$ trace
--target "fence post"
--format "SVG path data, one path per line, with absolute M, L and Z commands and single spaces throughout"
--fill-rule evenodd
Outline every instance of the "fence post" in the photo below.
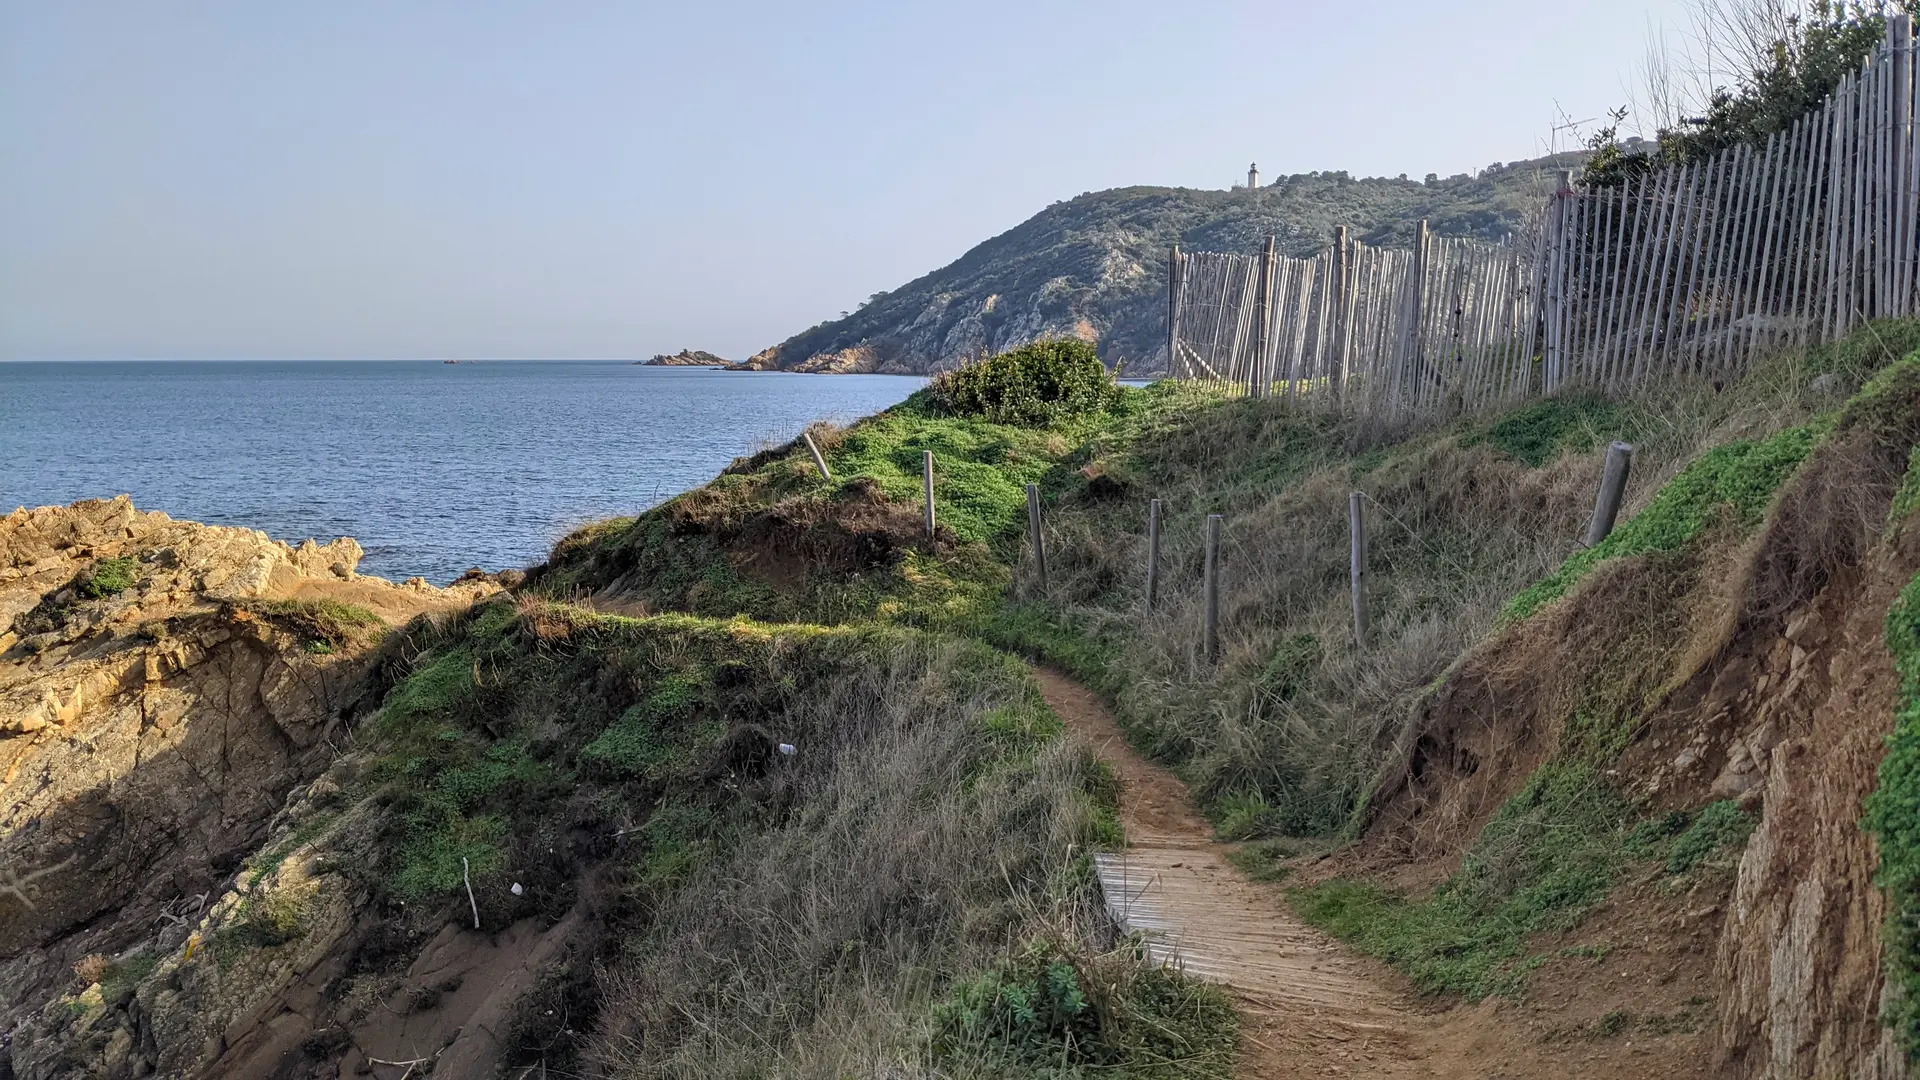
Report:
M 1572 171 L 1559 169 L 1556 173 L 1556 191 L 1545 223 L 1547 256 L 1546 307 L 1546 339 L 1544 344 L 1541 383 L 1542 393 L 1549 393 L 1558 387 L 1560 370 L 1564 362 L 1566 300 L 1564 274 L 1566 218 L 1572 185 Z
M 1615 440 L 1608 448 L 1605 465 L 1594 512 L 1587 535 L 1587 546 L 1594 546 L 1602 542 L 1613 529 L 1623 498 L 1624 488 L 1629 475 L 1633 446 Z
M 1220 569 L 1219 548 L 1223 515 L 1209 514 L 1206 521 L 1203 593 L 1203 650 L 1207 662 L 1217 661 L 1219 654 L 1219 589 Z
M 1367 561 L 1365 523 L 1363 509 L 1364 494 L 1355 490 L 1350 495 L 1349 508 L 1351 541 L 1350 574 L 1354 620 L 1355 641 L 1358 647 L 1365 649 L 1368 637 L 1368 617 L 1365 578 Z
M 930 538 L 935 535 L 936 517 L 934 494 L 934 456 L 931 450 L 923 451 L 923 473 L 925 497 L 925 522 L 927 533 Z
M 1334 248 L 1330 284 L 1332 295 L 1332 331 L 1327 337 L 1330 353 L 1326 365 L 1332 399 L 1337 403 L 1342 400 L 1347 385 L 1347 366 L 1351 297 L 1351 254 L 1347 226 L 1341 225 L 1334 229 Z
M 1041 522 L 1041 513 L 1039 492 L 1037 484 L 1029 483 L 1026 488 L 1030 538 L 1039 580 L 1040 591 L 1044 597 L 1048 589 L 1046 560 Z
M 1162 501 L 1156 498 L 1149 501 L 1149 508 L 1147 538 L 1147 556 L 1145 598 L 1145 606 L 1148 611 L 1152 610 L 1156 604 L 1159 578 L 1159 559 Z
M 1170 246 L 1168 262 L 1168 354 L 1167 365 L 1168 377 L 1181 378 L 1185 376 L 1184 368 L 1178 362 L 1179 322 L 1179 309 L 1184 276 L 1180 246 L 1176 243 Z
M 822 477 L 830 482 L 833 478 L 822 453 L 808 432 L 803 432 L 802 437 L 809 452 Z
M 1276 238 L 1270 235 L 1266 240 L 1260 268 L 1256 301 L 1256 326 L 1253 362 L 1251 366 L 1254 396 L 1265 396 L 1271 388 L 1271 378 L 1269 368 L 1269 352 L 1273 319 L 1273 301 L 1277 257 Z

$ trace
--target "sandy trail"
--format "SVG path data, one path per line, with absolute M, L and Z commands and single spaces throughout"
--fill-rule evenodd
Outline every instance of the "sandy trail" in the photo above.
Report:
M 1168 771 L 1147 761 L 1130 747 L 1111 712 L 1091 692 L 1052 670 L 1035 671 L 1046 699 L 1071 730 L 1088 740 L 1114 769 L 1121 783 L 1121 813 L 1130 843 L 1127 852 L 1100 856 L 1100 875 L 1111 904 L 1126 927 L 1146 934 L 1153 955 L 1233 990 L 1244 1019 L 1241 1076 L 1430 1076 L 1416 1045 L 1427 1022 L 1398 990 L 1389 989 L 1381 970 L 1305 924 L 1279 904 L 1271 889 L 1251 882 L 1226 859 L 1227 846 L 1213 841 L 1211 827 L 1193 808 L 1184 784 Z

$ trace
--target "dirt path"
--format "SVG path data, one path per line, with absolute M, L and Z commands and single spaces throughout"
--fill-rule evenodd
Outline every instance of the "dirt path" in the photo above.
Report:
M 1118 774 L 1128 851 L 1097 856 L 1103 889 L 1123 926 L 1146 935 L 1151 953 L 1232 990 L 1243 1018 L 1243 1051 L 1238 1072 L 1245 1080 L 1300 1077 L 1418 1077 L 1439 1080 L 1600 1080 L 1652 1076 L 1683 1080 L 1710 1075 L 1703 1036 L 1693 1032 L 1630 1032 L 1614 1037 L 1569 1036 L 1570 1027 L 1613 1009 L 1646 1009 L 1645 995 L 1660 996 L 1674 958 L 1627 943 L 1611 945 L 1609 965 L 1556 981 L 1543 972 L 1527 1000 L 1421 1005 L 1391 968 L 1362 957 L 1305 924 L 1286 907 L 1277 887 L 1254 883 L 1232 865 L 1179 779 L 1132 750 L 1109 709 L 1094 694 L 1055 671 L 1035 669 L 1044 697 L 1069 728 L 1089 741 Z
M 1226 860 L 1227 846 L 1214 842 L 1210 825 L 1194 810 L 1185 785 L 1166 770 L 1145 760 L 1128 745 L 1112 713 L 1089 691 L 1056 672 L 1036 670 L 1044 697 L 1070 728 L 1091 742 L 1122 782 L 1121 812 L 1131 847 L 1123 854 L 1100 856 L 1100 875 L 1111 905 L 1124 925 L 1147 935 L 1150 952 L 1194 974 L 1229 986 L 1238 997 L 1244 1021 L 1243 1077 L 1433 1075 L 1419 1064 L 1418 1041 L 1426 1022 L 1397 991 L 1385 987 L 1375 966 L 1358 958 L 1278 905 L 1271 889 L 1254 884 Z

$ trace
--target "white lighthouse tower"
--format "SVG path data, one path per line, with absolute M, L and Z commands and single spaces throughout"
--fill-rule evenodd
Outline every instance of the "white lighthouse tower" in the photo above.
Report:
M 1257 163 L 1251 163 L 1247 175 L 1247 189 L 1251 191 L 1257 191 L 1259 186 L 1259 175 Z

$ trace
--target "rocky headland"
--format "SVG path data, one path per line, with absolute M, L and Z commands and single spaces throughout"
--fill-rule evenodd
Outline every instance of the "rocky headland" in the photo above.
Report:
M 383 630 L 422 615 L 461 609 L 502 587 L 493 577 L 475 574 L 443 590 L 418 579 L 400 585 L 356 573 L 363 550 L 352 538 L 290 546 L 253 530 L 202 525 L 139 509 L 125 497 L 17 511 L 0 519 L 0 1031 L 11 1032 L 11 1076 L 48 1078 L 77 1075 L 69 1067 L 89 1061 L 87 1075 L 132 1076 L 217 1055 L 243 1028 L 209 1025 L 214 997 L 239 999 L 274 989 L 270 975 L 249 982 L 231 971 L 219 992 L 195 983 L 191 970 L 135 1001 L 133 986 L 243 883 L 234 873 L 268 836 L 291 796 L 323 779 L 349 739 L 346 725 L 360 708 Z

